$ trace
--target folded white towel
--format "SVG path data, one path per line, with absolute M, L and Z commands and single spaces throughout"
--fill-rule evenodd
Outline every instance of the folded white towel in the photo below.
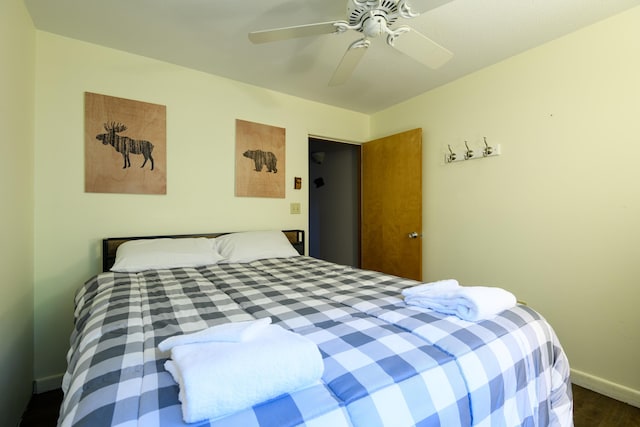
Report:
M 448 291 L 458 289 L 460 286 L 457 280 L 453 279 L 447 279 L 423 284 L 403 289 L 402 294 L 403 296 L 408 297 L 416 295 L 421 293 L 428 292 L 430 293 Z
M 290 393 L 314 384 L 321 378 L 324 368 L 322 357 L 316 345 L 307 338 L 284 329 L 277 325 L 268 325 L 257 335 L 251 339 L 240 342 L 213 342 L 173 346 L 171 350 L 171 359 L 165 363 L 165 367 L 179 385 L 179 398 L 182 404 L 183 419 L 187 423 L 224 416 L 286 393 Z
M 444 314 L 454 315 L 462 319 L 470 321 L 477 321 L 491 318 L 499 313 L 516 305 L 516 299 L 514 295 L 505 289 L 494 287 L 472 286 L 461 286 L 455 287 L 450 285 L 439 288 L 436 286 L 430 289 L 426 287 L 419 292 L 406 296 L 404 301 L 408 304 L 431 309 Z
M 193 333 L 169 337 L 158 344 L 159 351 L 166 352 L 176 346 L 198 343 L 215 342 L 243 342 L 254 338 L 271 323 L 271 318 L 268 317 L 256 320 L 240 322 L 232 322 L 218 325 Z

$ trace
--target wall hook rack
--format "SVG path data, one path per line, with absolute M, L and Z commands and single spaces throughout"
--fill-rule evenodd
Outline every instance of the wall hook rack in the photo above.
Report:
M 464 147 L 459 150 L 452 148 L 451 143 L 447 145 L 448 152 L 445 152 L 444 159 L 446 164 L 463 161 L 497 156 L 501 154 L 500 144 L 489 145 L 486 137 L 483 137 L 483 141 L 482 145 L 478 144 L 475 144 L 480 149 L 474 150 L 473 148 L 474 144 L 471 144 L 466 140 L 464 142 Z M 481 152 L 483 156 L 476 154 Z

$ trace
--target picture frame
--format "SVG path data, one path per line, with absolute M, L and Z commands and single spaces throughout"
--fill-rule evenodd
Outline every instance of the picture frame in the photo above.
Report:
M 235 171 L 235 196 L 243 197 L 285 198 L 285 185 L 286 167 L 285 156 L 286 132 L 284 128 L 237 119 L 236 124 Z
M 85 192 L 93 193 L 166 194 L 166 106 L 94 93 L 84 92 L 85 120 Z

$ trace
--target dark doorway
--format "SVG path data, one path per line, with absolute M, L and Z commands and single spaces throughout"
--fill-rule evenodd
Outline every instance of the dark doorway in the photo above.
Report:
M 316 258 L 354 267 L 360 267 L 360 145 L 343 143 L 309 137 L 309 255 Z

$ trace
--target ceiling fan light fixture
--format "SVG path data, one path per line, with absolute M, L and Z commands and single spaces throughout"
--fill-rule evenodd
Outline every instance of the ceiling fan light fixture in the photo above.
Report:
M 385 18 L 372 12 L 371 13 L 371 17 L 365 19 L 362 26 L 362 31 L 365 36 L 369 38 L 374 38 L 380 35 L 389 31 L 387 27 L 387 22 Z

